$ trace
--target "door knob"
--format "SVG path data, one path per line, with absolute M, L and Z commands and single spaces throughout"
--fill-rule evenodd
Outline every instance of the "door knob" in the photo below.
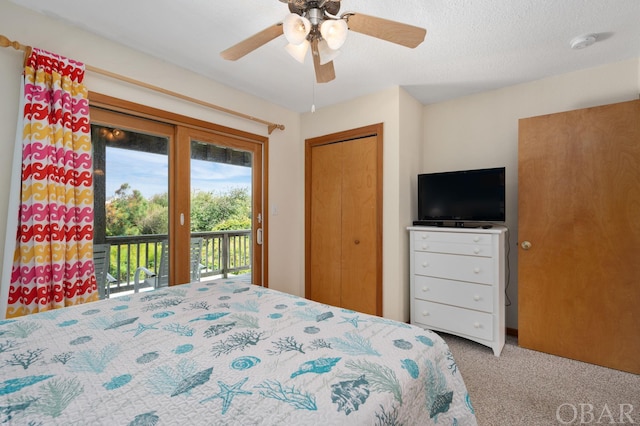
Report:
M 532 244 L 528 241 L 523 241 L 521 244 L 522 249 L 525 250 L 529 250 L 532 246 Z

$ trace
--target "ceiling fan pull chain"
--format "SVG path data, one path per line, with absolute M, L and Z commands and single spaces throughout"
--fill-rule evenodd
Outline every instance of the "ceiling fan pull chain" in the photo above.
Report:
M 312 100 L 311 113 L 314 113 L 315 111 L 315 91 L 316 83 L 314 79 L 312 79 Z

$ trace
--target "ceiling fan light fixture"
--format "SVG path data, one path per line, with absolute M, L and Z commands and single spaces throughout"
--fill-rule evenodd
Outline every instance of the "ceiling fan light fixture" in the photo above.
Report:
M 299 45 L 303 43 L 310 32 L 312 27 L 311 22 L 306 17 L 291 13 L 286 16 L 283 22 L 283 32 L 288 42 L 294 45 Z
M 335 50 L 330 48 L 326 40 L 323 39 L 318 42 L 318 52 L 321 66 L 334 60 L 340 54 L 340 50 Z
M 284 49 L 295 59 L 300 63 L 304 63 L 306 56 L 308 50 L 310 45 L 309 41 L 305 40 L 303 42 L 297 45 L 289 43 Z
M 330 19 L 323 21 L 320 27 L 320 32 L 323 38 L 331 49 L 336 50 L 343 46 L 346 40 L 348 29 L 348 25 L 346 21 L 342 19 Z

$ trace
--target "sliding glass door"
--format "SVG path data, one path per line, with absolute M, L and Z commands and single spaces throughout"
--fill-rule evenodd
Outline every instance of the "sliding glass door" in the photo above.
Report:
M 246 140 L 186 128 L 179 129 L 177 140 L 180 147 L 189 147 L 190 223 L 191 238 L 202 238 L 203 248 L 201 263 L 202 267 L 201 278 L 246 274 L 251 274 L 252 283 L 261 283 L 263 257 L 262 176 L 262 146 Z
M 92 106 L 91 113 L 95 179 L 95 244 L 110 244 L 110 263 L 106 295 L 133 290 L 135 284 L 140 288 L 186 283 L 195 280 L 207 280 L 234 274 L 251 274 L 252 283 L 263 284 L 264 259 L 263 176 L 263 143 L 238 135 L 215 131 L 156 120 L 129 113 Z M 197 261 L 191 260 L 195 242 L 199 244 Z
M 169 259 L 162 259 L 162 247 L 169 242 L 169 157 L 174 135 L 173 126 L 158 122 L 95 108 L 92 112 L 92 143 L 94 154 L 94 183 L 95 231 L 94 244 L 110 244 L 110 263 L 106 283 L 98 283 L 105 288 L 105 297 L 132 290 L 136 280 L 141 289 L 158 286 L 161 280 L 168 284 L 169 264 L 161 265 Z M 140 266 L 145 272 L 140 273 Z

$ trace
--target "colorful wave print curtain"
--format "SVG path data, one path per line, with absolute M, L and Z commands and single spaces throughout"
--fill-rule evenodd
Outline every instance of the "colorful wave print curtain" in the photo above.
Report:
M 93 260 L 93 171 L 88 96 L 82 81 L 84 77 L 84 64 L 38 49 L 34 48 L 25 63 L 24 78 L 24 116 L 23 121 L 21 193 L 17 235 L 7 306 L 6 317 L 10 318 L 91 301 L 98 299 Z

